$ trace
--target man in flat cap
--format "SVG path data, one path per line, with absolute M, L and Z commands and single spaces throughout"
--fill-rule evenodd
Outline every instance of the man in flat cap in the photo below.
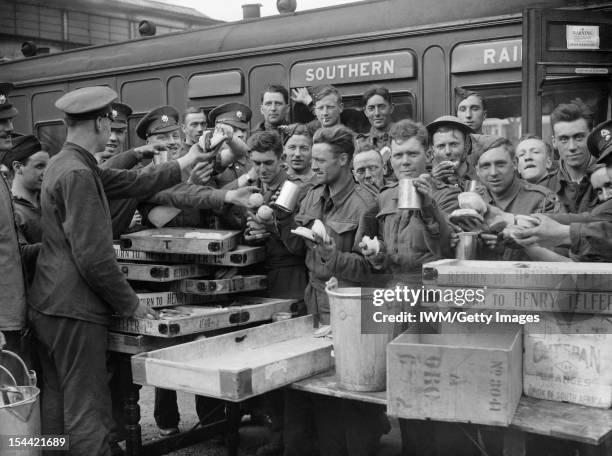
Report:
M 591 182 L 599 199 L 600 204 L 586 214 L 563 214 L 549 217 L 541 214 L 533 214 L 540 221 L 537 226 L 516 233 L 517 242 L 525 246 L 555 247 L 560 246 L 569 247 L 569 253 L 571 258 L 576 261 L 591 262 L 612 262 L 612 119 L 598 125 L 588 136 L 586 142 L 589 151 L 598 166 L 591 174 Z
M 19 136 L 14 140 L 12 150 L 5 156 L 4 163 L 11 168 L 13 173 L 12 190 L 16 222 L 19 230 L 28 244 L 34 244 L 42 241 L 42 233 L 40 203 L 39 197 L 44 173 L 49 160 L 49 155 L 35 136 L 31 135 Z
M 116 102 L 112 104 L 112 113 L 111 134 L 103 151 L 95 154 L 98 163 L 103 163 L 113 156 L 123 151 L 127 134 L 128 122 L 129 117 L 133 112 L 131 107 L 126 104 Z
M 23 273 L 23 263 L 28 264 L 35 261 L 37 249 L 31 248 L 20 248 L 19 235 L 14 222 L 14 215 L 10 187 L 3 174 L 0 177 L 0 290 L 0 334 L 5 333 L 0 339 L 4 339 L 5 349 L 22 354 L 21 345 L 21 333 L 25 326 L 26 316 L 26 288 Z M 10 102 L 8 95 L 14 86 L 9 83 L 0 83 L 0 163 L 12 149 L 13 118 L 18 114 L 17 110 Z
M 141 304 L 117 264 L 112 242 L 112 230 L 107 198 L 144 197 L 180 182 L 183 173 L 187 173 L 202 156 L 196 149 L 177 160 L 159 166 L 147 173 L 99 168 L 94 157 L 95 151 L 101 150 L 109 139 L 112 120 L 111 104 L 117 97 L 116 92 L 104 85 L 78 89 L 61 96 L 55 106 L 66 114 L 67 137 L 62 149 L 50 162 L 44 177 L 41 193 L 42 222 L 45 232 L 37 263 L 36 273 L 31 292 L 30 307 L 31 322 L 37 338 L 44 382 L 43 407 L 43 433 L 49 435 L 69 434 L 71 455 L 110 455 L 108 435 L 112 420 L 106 365 L 107 343 L 107 327 L 112 313 L 140 318 L 155 318 L 155 312 Z

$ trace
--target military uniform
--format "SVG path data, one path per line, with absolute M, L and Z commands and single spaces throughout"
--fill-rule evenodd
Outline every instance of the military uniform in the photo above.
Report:
M 361 147 L 365 144 L 369 145 L 381 154 L 383 162 L 386 166 L 386 173 L 384 177 L 391 180 L 395 180 L 390 160 L 391 152 L 391 139 L 388 133 L 393 124 L 390 124 L 384 132 L 381 132 L 373 127 L 372 126 L 368 134 L 362 133 L 356 135 L 357 146 Z
M 418 211 L 398 210 L 398 183 L 396 182 L 384 188 L 379 197 L 378 229 L 379 239 L 383 242 L 384 262 L 377 266 L 395 276 L 414 273 L 419 274 L 423 264 L 450 256 L 450 234 L 447 222 L 435 199 L 432 207 Z
M 300 208 L 297 216 L 279 222 L 281 238 L 290 252 L 299 255 L 306 253 L 306 264 L 309 274 L 309 283 L 305 292 L 305 300 L 308 311 L 324 324 L 329 324 L 329 304 L 325 290 L 325 282 L 333 276 L 339 280 L 339 286 L 358 286 L 359 282 L 364 281 L 370 273 L 369 263 L 362 255 L 358 245 L 364 235 L 373 236 L 377 234 L 376 216 L 377 206 L 374 195 L 351 180 L 334 195 L 330 195 L 328 185 L 319 184 L 310 189 L 300 204 Z M 289 229 L 298 226 L 311 227 L 315 219 L 321 220 L 328 229 L 329 234 L 335 242 L 337 250 L 328 261 L 324 262 L 316 249 L 307 248 L 303 239 L 291 233 Z
M 595 160 L 592 159 L 588 167 L 586 175 L 578 182 L 572 181 L 562 161 L 559 167 L 548 180 L 546 186 L 555 193 L 557 194 L 566 211 L 570 213 L 578 213 L 591 211 L 599 202 L 590 182 L 590 175 L 594 170 L 594 166 Z
M 69 434 L 72 455 L 105 455 L 110 452 L 108 433 L 112 424 L 110 397 L 106 370 L 107 330 L 112 312 L 125 316 L 133 315 L 139 301 L 117 264 L 112 244 L 110 212 L 106 198 L 143 197 L 181 181 L 181 170 L 176 162 L 164 164 L 153 173 L 141 174 L 134 171 L 101 170 L 92 153 L 73 143 L 66 142 L 59 154 L 52 159 L 45 174 L 41 194 L 42 222 L 45 229 L 31 295 L 31 320 L 37 336 L 44 380 L 43 409 L 43 434 Z M 108 87 L 88 87 L 69 92 L 56 102 L 57 107 L 71 117 L 82 119 L 95 119 L 110 115 L 110 104 L 118 95 Z
M 486 203 L 499 208 L 506 212 L 522 215 L 529 215 L 533 213 L 558 213 L 564 211 L 557 195 L 547 188 L 534 184 L 530 184 L 515 176 L 510 186 L 502 198 L 494 198 L 488 190 L 482 188 L 481 195 Z M 479 258 L 489 260 L 517 261 L 518 260 L 529 260 L 529 258 L 522 249 L 505 248 L 500 252 L 483 247 Z

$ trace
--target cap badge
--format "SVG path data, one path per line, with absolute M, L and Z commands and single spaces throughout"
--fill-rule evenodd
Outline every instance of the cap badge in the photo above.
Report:
M 118 117 L 118 113 L 114 108 L 112 111 L 112 115 L 111 113 L 113 119 L 116 119 L 117 115 Z
M 240 120 L 243 116 L 243 113 L 241 111 L 238 111 L 237 110 L 236 115 Z
M 5 104 L 7 99 L 5 95 L 4 94 L 0 94 L 0 104 Z
M 612 136 L 610 130 L 604 129 L 603 128 L 600 132 L 601 136 L 607 141 L 610 141 Z
M 168 116 L 164 114 L 164 115 L 161 116 L 161 118 L 162 122 L 167 123 L 169 120 Z

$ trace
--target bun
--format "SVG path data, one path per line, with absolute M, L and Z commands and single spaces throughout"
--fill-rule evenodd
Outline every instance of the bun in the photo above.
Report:
M 463 192 L 458 195 L 458 202 L 461 209 L 472 209 L 476 211 L 481 215 L 487 212 L 487 205 L 484 201 L 480 195 L 474 192 Z

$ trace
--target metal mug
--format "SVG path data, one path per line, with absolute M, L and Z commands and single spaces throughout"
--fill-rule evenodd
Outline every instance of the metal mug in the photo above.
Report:
M 469 192 L 479 193 L 479 189 L 482 188 L 482 184 L 478 181 L 476 180 L 472 180 L 470 181 L 469 182 L 468 187 L 466 191 Z
M 170 161 L 170 151 L 167 149 L 156 148 L 156 149 L 158 153 L 157 154 L 153 156 L 153 161 L 156 165 Z
M 478 232 L 459 232 L 458 235 L 458 242 L 456 248 L 456 259 L 461 260 L 473 260 L 477 259 L 478 236 Z
M 279 208 L 287 212 L 293 212 L 296 207 L 298 201 L 299 193 L 299 186 L 288 180 L 283 183 L 280 192 L 276 200 L 273 204 Z
M 410 209 L 414 210 L 421 209 L 421 198 L 417 191 L 412 178 L 403 178 L 399 180 L 398 187 L 398 209 Z

